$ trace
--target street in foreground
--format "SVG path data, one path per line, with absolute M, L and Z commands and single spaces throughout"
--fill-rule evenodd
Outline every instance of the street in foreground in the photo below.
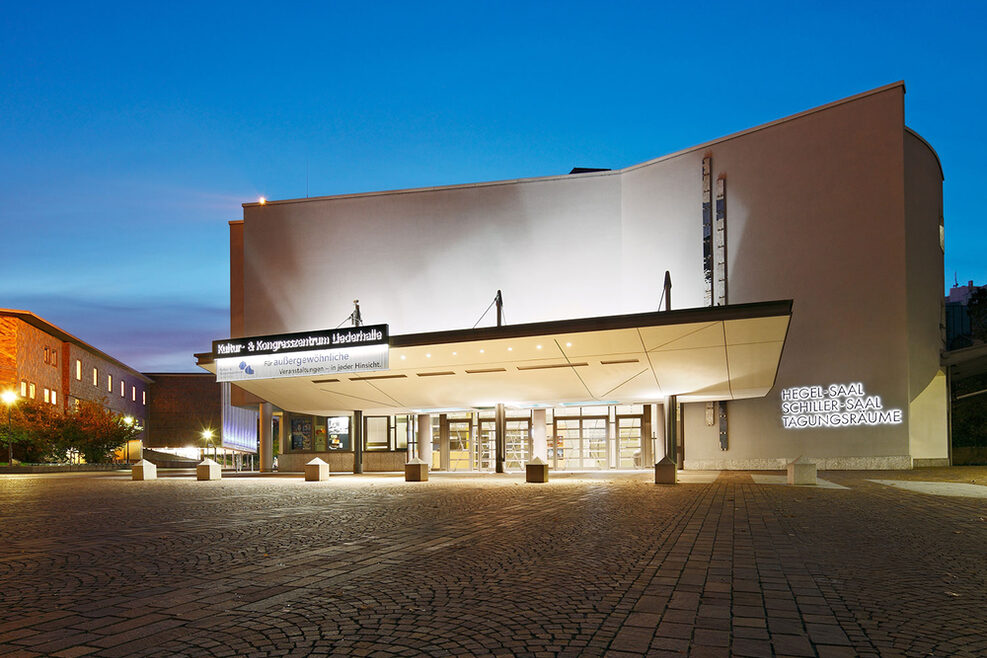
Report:
M 300 476 L 240 476 L 200 483 L 187 474 L 134 483 L 123 473 L 0 477 L 0 654 L 72 656 L 275 655 L 715 655 L 776 656 L 933 655 L 987 655 L 987 466 L 898 472 L 820 473 L 820 487 L 789 487 L 777 473 L 686 473 L 677 487 L 654 486 L 647 473 L 555 477 L 549 484 L 525 484 L 520 476 L 434 474 L 427 483 L 407 483 L 397 476 L 333 476 L 326 483 L 303 482 Z

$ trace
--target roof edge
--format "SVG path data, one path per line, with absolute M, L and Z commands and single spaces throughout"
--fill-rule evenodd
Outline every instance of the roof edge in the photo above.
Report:
M 904 128 L 907 133 L 913 136 L 926 146 L 933 155 L 938 165 L 941 177 L 943 181 L 945 180 L 944 173 L 940 157 L 934 147 L 924 138 L 917 132 L 906 125 Z
M 713 322 L 738 319 L 749 319 L 785 315 L 791 316 L 793 299 L 660 311 L 653 311 L 641 313 L 548 321 L 496 327 L 487 327 L 396 335 L 390 336 L 389 345 L 392 349 L 446 343 L 454 343 L 527 337 L 551 333 L 577 333 L 581 332 L 679 324 L 694 322 Z M 194 353 L 198 366 L 213 362 L 213 352 Z
M 139 377 L 146 383 L 154 382 L 138 370 L 88 343 L 65 331 L 59 327 L 29 311 L 24 310 L 0 308 L 0 316 L 15 317 L 58 338 L 64 342 L 70 342 L 82 348 L 93 352 L 105 359 L 131 372 Z

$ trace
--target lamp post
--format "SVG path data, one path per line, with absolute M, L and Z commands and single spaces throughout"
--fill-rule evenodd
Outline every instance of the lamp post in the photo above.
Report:
M 125 453 L 126 457 L 126 463 L 130 465 L 130 439 L 128 436 Z M 134 421 L 133 417 L 128 415 L 122 418 L 123 423 L 129 427 L 133 425 Z
M 8 466 L 12 466 L 12 434 L 11 415 L 12 407 L 16 402 L 18 397 L 16 393 L 10 389 L 0 394 L 0 398 L 7 407 L 8 414 L 7 425 L 8 460 Z
M 206 429 L 202 431 L 202 437 L 204 441 L 208 444 L 212 444 L 214 451 L 214 462 L 216 456 L 215 449 L 215 445 L 212 440 L 214 435 L 213 429 Z

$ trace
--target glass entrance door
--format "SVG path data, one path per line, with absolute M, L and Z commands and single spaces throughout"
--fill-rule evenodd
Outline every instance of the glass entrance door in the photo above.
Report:
M 471 439 L 471 420 L 448 420 L 449 442 L 449 471 L 472 471 L 475 448 Z
M 642 420 L 641 416 L 625 417 L 617 416 L 617 435 L 618 439 L 617 454 L 617 469 L 628 469 L 641 468 L 645 466 L 641 461 L 642 453 L 641 433 L 642 427 Z
M 496 423 L 492 420 L 481 420 L 478 424 L 478 435 L 476 444 L 475 459 L 475 469 L 481 471 L 491 471 L 495 470 L 496 462 Z
M 555 448 L 551 456 L 554 469 L 562 470 L 597 470 L 607 468 L 607 417 L 557 417 L 554 422 Z
M 506 424 L 506 448 L 505 471 L 519 471 L 524 469 L 526 463 L 530 458 L 530 446 L 531 424 L 530 419 L 507 419 Z
M 505 471 L 516 471 L 523 470 L 526 462 L 530 459 L 531 449 L 531 421 L 530 418 L 506 419 L 506 440 Z M 496 466 L 496 421 L 492 419 L 482 419 L 479 424 L 479 432 L 482 443 L 479 470 L 494 470 Z

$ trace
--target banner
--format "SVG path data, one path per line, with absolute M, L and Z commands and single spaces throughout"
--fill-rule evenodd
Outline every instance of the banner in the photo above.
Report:
M 217 382 L 238 382 L 260 379 L 296 377 L 316 377 L 388 369 L 389 350 L 387 324 L 368 327 L 354 327 L 343 329 L 222 340 L 213 342 L 213 350 Z

